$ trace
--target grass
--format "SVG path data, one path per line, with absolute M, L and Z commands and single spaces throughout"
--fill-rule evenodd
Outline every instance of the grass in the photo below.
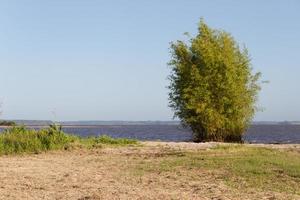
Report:
M 102 147 L 103 145 L 118 146 L 135 145 L 139 143 L 135 140 L 127 139 L 115 139 L 108 136 L 93 137 L 87 138 L 80 138 L 80 137 L 64 133 L 59 125 L 50 125 L 49 128 L 45 129 L 38 130 L 28 129 L 25 127 L 17 127 L 17 126 L 7 129 L 2 133 L 0 135 L 0 155 L 14 154 L 23 153 L 37 153 L 50 150 L 68 149 L 76 146 L 87 147 L 87 148 L 94 147 Z
M 258 147 L 248 147 L 244 145 L 222 145 L 215 148 L 198 152 L 177 152 L 169 153 L 162 157 L 148 162 L 144 160 L 139 163 L 134 169 L 134 173 L 140 176 L 149 173 L 155 173 L 159 174 L 168 173 L 177 173 L 190 172 L 191 180 L 196 179 L 199 171 L 212 173 L 229 186 L 242 190 L 253 188 L 264 191 L 286 192 L 290 194 L 295 194 L 300 195 L 300 152 L 294 151 L 282 151 Z

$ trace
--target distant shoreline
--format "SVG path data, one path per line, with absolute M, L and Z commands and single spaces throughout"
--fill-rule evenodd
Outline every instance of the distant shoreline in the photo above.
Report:
M 124 126 L 154 126 L 152 125 L 159 126 L 168 126 L 181 125 L 179 124 L 112 124 L 94 125 L 65 125 L 61 124 L 62 127 L 71 128 L 87 128 L 91 128 L 95 127 L 95 128 L 99 127 L 108 126 L 117 126 L 115 127 Z M 26 124 L 22 125 L 18 124 L 17 126 L 21 126 L 37 128 L 46 128 L 50 126 L 48 125 L 34 125 Z M 0 128 L 9 128 L 14 126 L 0 126 Z
M 18 125 L 23 125 L 31 127 L 40 127 L 38 126 L 44 127 L 49 125 L 50 124 L 57 123 L 65 127 L 88 127 L 107 126 L 138 125 L 181 125 L 180 121 L 124 121 L 120 120 L 104 121 L 92 121 L 94 120 L 88 121 L 59 121 L 55 122 L 50 120 L 19 120 L 15 119 L 17 120 L 4 120 L 6 121 L 10 121 L 14 122 Z M 250 124 L 253 125 L 300 125 L 300 121 L 254 121 Z M 4 126 L 0 126 L 1 127 L 7 127 L 3 125 Z
M 63 131 L 69 134 L 85 137 L 92 137 L 102 135 L 107 135 L 114 138 L 131 138 L 143 141 L 164 141 L 166 142 L 170 141 L 175 142 L 192 141 L 192 132 L 187 128 L 174 124 L 105 124 L 101 125 L 95 124 L 88 124 L 84 125 L 76 124 L 62 124 Z M 269 144 L 300 144 L 300 124 L 252 124 L 243 136 L 244 143 Z M 25 124 L 24 126 L 30 129 L 48 129 L 50 124 Z M 10 129 L 12 126 L 0 126 L 0 132 L 2 132 L 6 129 Z
M 71 128 L 91 128 L 95 127 L 95 128 L 99 127 L 108 126 L 117 126 L 115 127 L 124 126 L 167 126 L 181 126 L 181 124 L 180 123 L 176 124 L 178 123 L 123 123 L 117 124 L 119 123 L 113 124 L 115 123 L 109 123 L 105 124 L 58 124 L 62 126 L 62 127 Z M 250 126 L 276 125 L 280 126 L 289 125 L 300 125 L 300 123 L 283 123 L 285 122 L 279 123 L 281 122 L 275 123 L 276 122 L 272 123 L 252 123 Z M 50 124 L 51 123 L 47 124 L 17 124 L 17 126 L 23 126 L 37 128 L 45 128 L 49 126 Z M 14 126 L 0 125 L 0 128 L 7 128 L 12 127 Z

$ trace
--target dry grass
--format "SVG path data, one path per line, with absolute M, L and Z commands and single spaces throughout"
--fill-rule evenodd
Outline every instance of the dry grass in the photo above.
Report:
M 30 155 L 4 156 L 0 157 L 0 199 L 7 199 L 300 199 L 300 157 L 300 152 L 292 148 L 277 150 L 272 150 L 261 147 L 248 147 L 244 145 L 224 145 L 212 144 L 202 148 L 201 144 L 193 148 L 186 148 L 182 145 L 167 145 L 163 143 L 157 145 L 144 143 L 144 146 L 134 147 L 100 148 L 88 149 L 84 148 L 75 150 L 50 152 L 36 155 Z

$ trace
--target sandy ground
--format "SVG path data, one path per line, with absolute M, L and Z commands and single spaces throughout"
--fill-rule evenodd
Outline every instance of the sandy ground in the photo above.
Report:
M 148 141 L 146 142 L 142 142 L 145 146 L 154 147 L 158 147 L 171 148 L 177 150 L 201 150 L 210 148 L 215 147 L 218 145 L 230 145 L 230 143 L 211 142 L 203 143 L 180 142 L 162 142 L 152 141 Z M 287 149 L 300 150 L 300 144 L 242 144 L 251 147 L 260 147 L 276 149 Z
M 76 150 L 51 152 L 34 155 L 0 156 L 0 199 L 76 199 L 80 200 L 95 199 L 216 199 L 285 199 L 284 194 L 269 192 L 265 193 L 254 191 L 250 191 L 246 194 L 228 187 L 220 181 L 218 174 L 200 170 L 196 171 L 183 171 L 181 174 L 169 172 L 162 174 L 137 174 L 130 170 L 143 160 L 153 161 L 169 149 L 203 150 L 217 145 L 219 143 L 208 143 L 202 144 L 180 143 L 146 142 L 144 147 L 130 147 L 108 148 L 89 150 L 84 149 Z M 300 148 L 300 145 L 293 145 L 287 148 Z M 291 197 L 290 198 L 296 199 L 299 197 Z M 283 148 L 280 144 L 279 148 Z M 274 148 L 278 147 L 273 145 Z

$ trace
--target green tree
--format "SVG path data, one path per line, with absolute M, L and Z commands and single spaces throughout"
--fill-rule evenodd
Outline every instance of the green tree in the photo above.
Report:
M 171 44 L 171 52 L 172 58 L 169 64 L 171 67 L 170 83 L 169 88 L 169 105 L 174 111 L 174 116 L 179 118 L 183 125 L 190 127 L 193 132 L 195 142 L 206 141 L 242 141 L 242 135 L 246 130 L 249 125 L 256 110 L 255 104 L 260 87 L 258 81 L 260 77 L 260 73 L 252 73 L 252 69 L 248 52 L 245 47 L 241 49 L 232 36 L 227 32 L 210 28 L 201 18 L 198 30 L 198 35 L 193 38 L 190 38 L 188 42 L 178 41 Z

